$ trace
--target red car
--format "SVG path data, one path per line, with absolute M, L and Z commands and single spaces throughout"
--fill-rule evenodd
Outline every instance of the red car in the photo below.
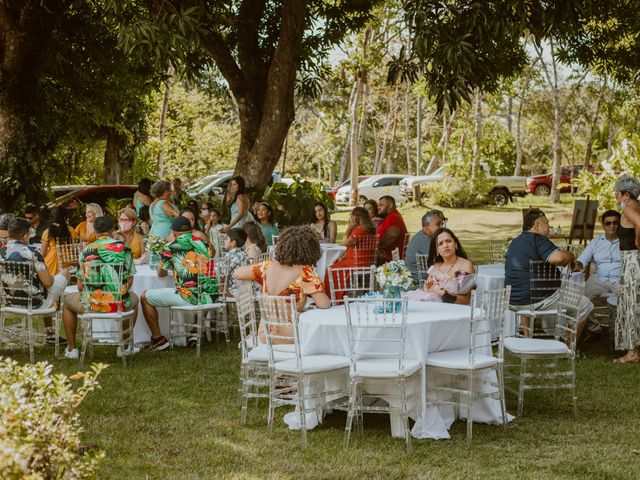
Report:
M 119 200 L 126 199 L 132 199 L 134 194 L 137 189 L 137 185 L 104 185 L 100 186 L 93 186 L 77 189 L 57 198 L 52 202 L 49 203 L 49 209 L 55 206 L 64 207 L 68 210 L 75 210 L 81 202 L 85 204 L 88 203 L 96 203 L 104 209 L 106 205 L 107 200 L 114 198 Z
M 329 189 L 328 187 L 327 192 L 327 194 L 335 203 L 337 191 L 343 186 L 351 185 L 350 184 L 351 179 L 349 178 L 341 184 L 335 187 Z M 360 175 L 358 178 L 360 182 L 365 179 L 369 177 L 369 175 Z
M 548 173 L 526 178 L 526 192 L 532 194 L 539 196 L 547 196 L 551 194 L 552 180 L 552 174 Z M 576 165 L 574 166 L 562 166 L 561 168 L 560 183 L 566 184 L 570 184 L 572 178 L 577 178 L 583 169 L 583 165 Z M 570 192 L 572 187 L 566 185 L 559 190 L 562 192 Z M 589 171 L 593 171 L 593 167 L 589 166 Z

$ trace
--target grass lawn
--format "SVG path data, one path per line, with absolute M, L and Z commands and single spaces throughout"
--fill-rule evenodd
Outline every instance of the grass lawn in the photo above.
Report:
M 472 478 L 565 479 L 640 479 L 640 405 L 639 394 L 640 366 L 612 364 L 605 340 L 585 345 L 590 358 L 578 361 L 579 418 L 574 420 L 569 396 L 561 396 L 555 409 L 552 392 L 528 393 L 525 402 L 525 415 L 510 424 L 505 433 L 501 426 L 474 424 L 474 442 L 470 448 L 466 446 L 465 423 L 454 423 L 451 441 L 413 440 L 414 452 L 406 455 L 402 439 L 391 439 L 387 416 L 366 416 L 364 433 L 354 432 L 348 453 L 342 450 L 345 415 L 340 412 L 327 417 L 320 427 L 309 433 L 309 449 L 301 449 L 299 432 L 288 431 L 281 420 L 281 411 L 270 436 L 266 428 L 266 403 L 250 407 L 247 427 L 239 427 L 239 408 L 236 403 L 239 367 L 236 333 L 228 350 L 224 342 L 205 343 L 201 359 L 196 359 L 194 350 L 180 349 L 156 353 L 141 353 L 132 359 L 128 368 L 123 370 L 112 348 L 96 350 L 95 360 L 113 364 L 100 376 L 101 390 L 93 393 L 80 409 L 85 430 L 83 440 L 106 451 L 98 476 L 105 479 L 309 478 L 320 479 L 349 478 L 409 478 L 442 479 Z M 482 247 L 488 239 L 503 239 L 518 233 L 521 223 L 520 203 L 513 207 L 476 210 L 446 210 L 450 224 L 477 263 L 487 259 Z M 38 350 L 37 359 L 49 359 L 59 371 L 70 373 L 78 370 L 75 362 L 54 359 L 51 350 Z M 415 232 L 425 208 L 402 208 L 410 230 Z M 548 210 L 564 229 L 571 219 L 564 220 L 572 204 L 568 201 Z M 335 215 L 343 232 L 346 212 Z M 515 411 L 514 397 L 508 396 L 508 411 Z M 28 356 L 16 353 L 17 360 L 28 361 Z

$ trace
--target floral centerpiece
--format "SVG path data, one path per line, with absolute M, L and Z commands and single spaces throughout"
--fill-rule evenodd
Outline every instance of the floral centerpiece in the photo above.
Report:
M 149 263 L 151 268 L 154 269 L 159 265 L 162 251 L 164 250 L 165 245 L 165 241 L 162 237 L 155 235 L 149 235 L 146 240 L 146 246 L 150 253 L 150 259 Z
M 410 273 L 403 260 L 397 261 L 390 261 L 381 266 L 376 268 L 376 281 L 385 298 L 400 298 L 400 294 L 401 290 L 407 290 L 413 286 L 413 280 Z

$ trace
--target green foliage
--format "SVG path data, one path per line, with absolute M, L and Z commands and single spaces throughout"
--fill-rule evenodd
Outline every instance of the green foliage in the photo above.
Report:
M 99 462 L 105 455 L 98 451 L 82 452 L 79 448 L 82 429 L 77 409 L 87 395 L 99 387 L 97 377 L 107 365 L 94 364 L 89 372 L 79 372 L 68 377 L 62 374 L 52 374 L 53 366 L 46 362 L 22 365 L 8 358 L 0 359 L 0 477 L 4 479 L 82 479 L 94 476 Z M 81 384 L 76 387 L 71 383 L 82 379 Z
M 424 196 L 434 203 L 440 206 L 450 208 L 470 208 L 479 206 L 489 202 L 489 194 L 493 188 L 495 181 L 486 174 L 483 169 L 479 167 L 476 172 L 475 177 L 471 178 L 471 168 L 460 168 L 451 163 L 445 170 L 445 178 L 441 181 L 426 185 L 421 187 Z
M 262 200 L 270 204 L 274 210 L 274 222 L 281 227 L 285 226 L 298 225 L 309 223 L 313 213 L 313 207 L 316 202 L 324 202 L 331 211 L 334 207 L 333 202 L 321 185 L 313 183 L 303 180 L 299 177 L 295 177 L 294 183 L 289 186 L 283 183 L 275 183 L 266 190 Z
M 107 214 L 116 220 L 118 217 L 119 211 L 123 208 L 129 203 L 131 202 L 131 199 L 126 199 L 108 198 L 105 203 L 105 209 Z

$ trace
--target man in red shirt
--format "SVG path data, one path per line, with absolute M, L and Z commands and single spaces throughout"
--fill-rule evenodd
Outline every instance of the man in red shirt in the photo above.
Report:
M 376 231 L 380 238 L 377 251 L 378 263 L 379 265 L 392 259 L 392 252 L 395 248 L 399 249 L 401 259 L 404 255 L 404 246 L 407 229 L 403 218 L 396 208 L 395 198 L 388 196 L 382 196 L 378 203 L 378 210 L 379 216 L 383 218 L 383 222 L 378 226 Z

